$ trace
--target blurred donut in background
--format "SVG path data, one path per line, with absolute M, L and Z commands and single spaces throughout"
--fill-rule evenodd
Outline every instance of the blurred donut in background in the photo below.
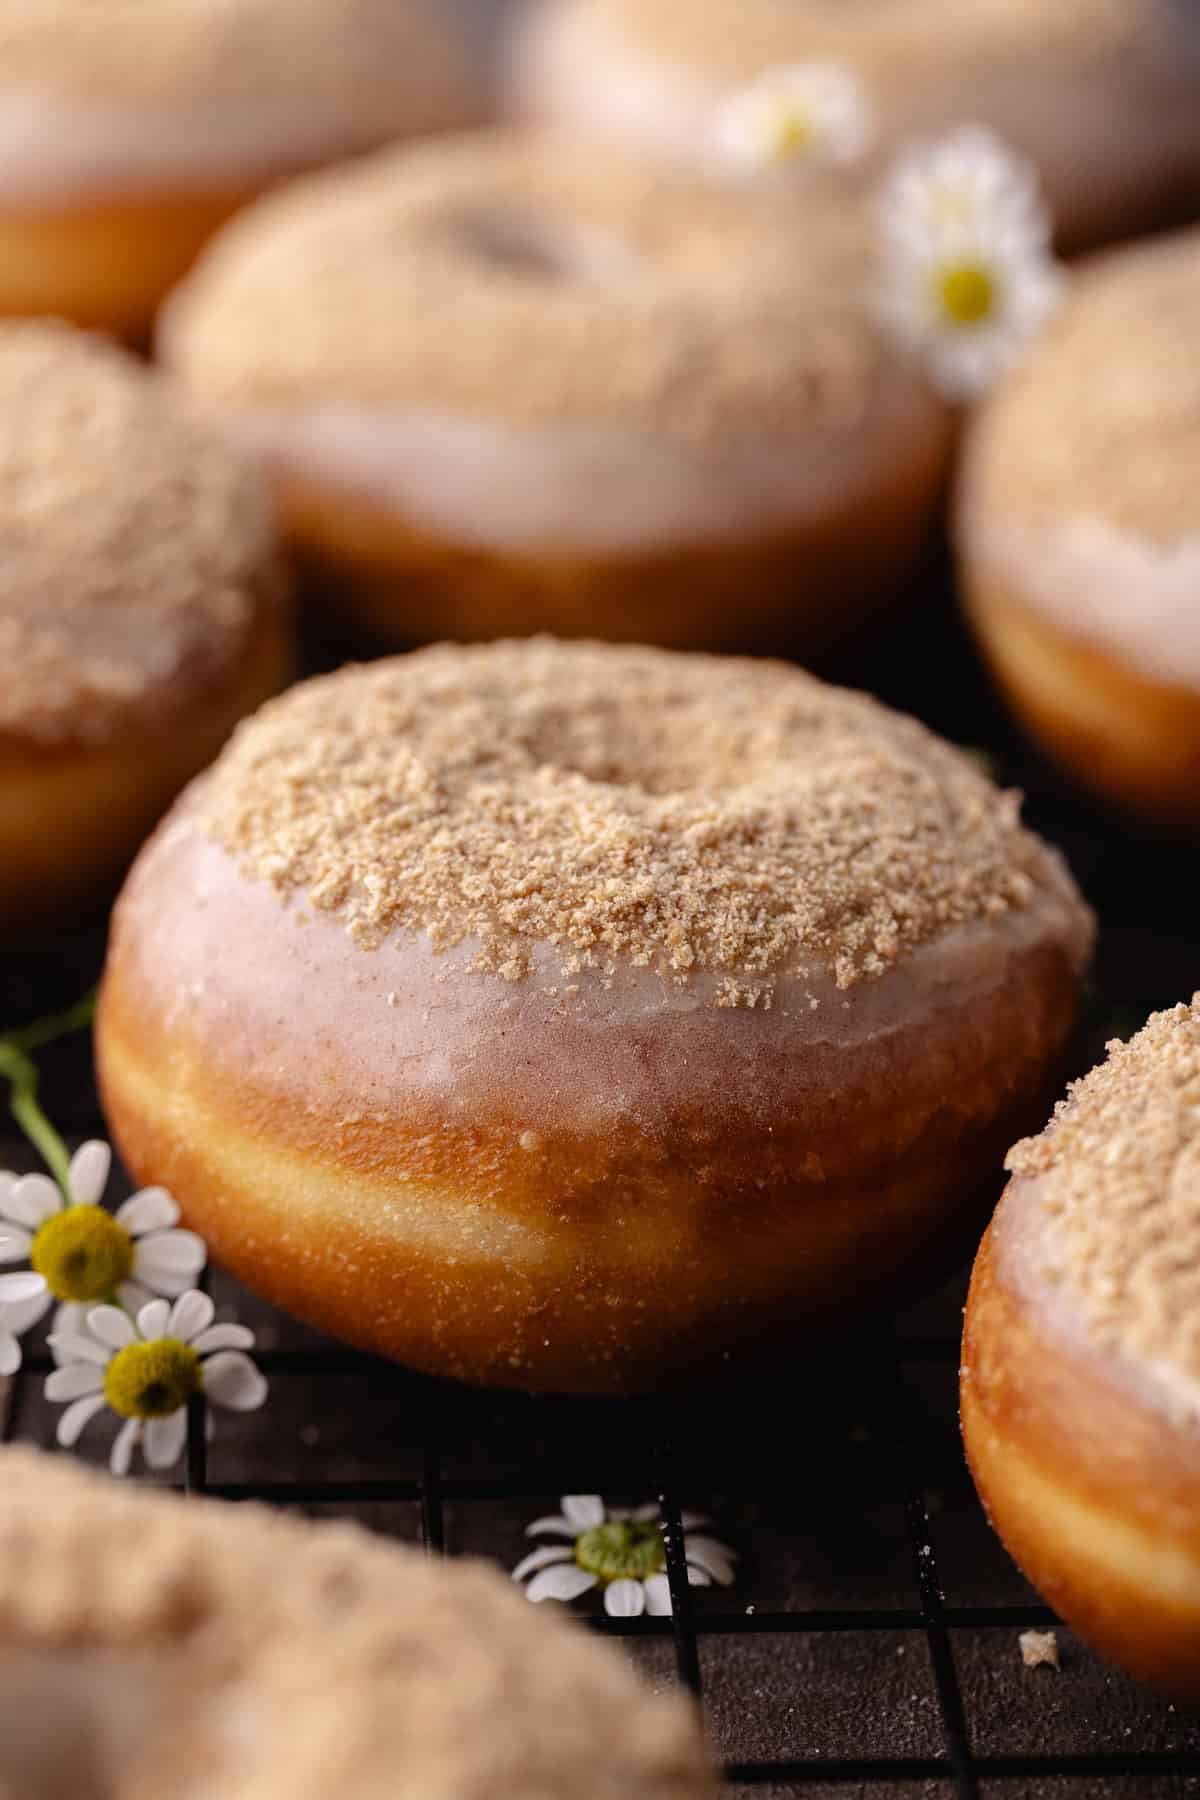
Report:
M 976 418 L 969 433 L 957 513 L 957 539 L 969 618 L 1003 691 L 1034 738 L 1081 781 L 1135 812 L 1187 826 L 1200 823 L 1200 231 L 1188 231 L 1108 255 L 1081 269 L 1057 319 Z
M 88 909 L 114 881 L 181 786 L 214 757 L 236 722 L 284 682 L 290 664 L 288 619 L 266 497 L 252 470 L 210 431 L 179 416 L 161 382 L 127 354 L 55 323 L 0 322 L 0 925 L 25 935 Z
M 264 456 L 290 537 L 333 590 L 339 615 L 358 635 L 391 644 L 436 637 L 480 638 L 542 630 L 691 648 L 785 648 L 807 657 L 847 643 L 894 600 L 918 560 L 942 485 L 951 434 L 946 411 L 902 352 L 887 345 L 873 317 L 873 220 L 839 190 L 807 187 L 784 222 L 776 204 L 728 183 L 596 145 L 483 131 L 391 153 L 305 180 L 240 217 L 218 240 L 164 310 L 158 348 L 191 399 Z
M 0 11 L 0 315 L 51 313 L 134 337 L 146 331 L 160 297 L 185 270 L 208 235 L 239 206 L 281 177 L 371 148 L 399 135 L 451 127 L 475 120 L 485 110 L 492 29 L 499 15 L 492 0 L 159 0 L 6 0 Z
M 1200 189 L 1200 9 L 1190 0 L 882 0 L 859 6 L 843 0 L 538 0 L 512 45 L 504 87 L 511 112 L 692 159 L 845 162 L 870 180 L 903 139 L 971 122 L 990 126 L 1039 165 L 1066 248 L 1107 241 L 1154 221 Z M 772 77 L 805 72 L 773 119 L 769 103 Z

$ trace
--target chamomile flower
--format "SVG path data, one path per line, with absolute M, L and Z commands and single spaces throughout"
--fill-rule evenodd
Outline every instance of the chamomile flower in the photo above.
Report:
M 666 1616 L 672 1612 L 666 1566 L 666 1549 L 656 1504 L 631 1510 L 606 1506 L 599 1495 L 563 1496 L 560 1513 L 536 1519 L 526 1529 L 526 1536 L 548 1536 L 570 1541 L 537 1548 L 520 1561 L 511 1574 L 516 1582 L 528 1581 L 526 1595 L 533 1603 L 551 1599 L 568 1602 L 601 1587 L 606 1612 L 613 1617 Z M 683 1514 L 685 1558 L 690 1586 L 731 1585 L 736 1552 L 698 1529 L 710 1522 L 697 1514 Z
M 0 1303 L 0 1377 L 11 1376 L 19 1370 L 22 1358 L 19 1337 L 41 1316 L 44 1286 L 40 1278 L 31 1271 L 7 1278 L 6 1297 Z
M 256 1410 L 266 1402 L 267 1382 L 246 1352 L 254 1346 L 254 1333 L 238 1324 L 214 1324 L 214 1305 L 207 1295 L 191 1289 L 171 1304 L 156 1298 L 138 1311 L 136 1321 L 118 1307 L 106 1305 L 89 1310 L 83 1328 L 53 1342 L 65 1358 L 44 1384 L 47 1400 L 67 1404 L 57 1426 L 57 1440 L 65 1448 L 73 1447 L 90 1421 L 106 1408 L 122 1421 L 109 1458 L 113 1474 L 125 1475 L 140 1444 L 149 1467 L 159 1470 L 171 1467 L 181 1456 L 186 1438 L 188 1401 L 202 1393 L 211 1404 L 241 1412 Z
M 920 356 L 947 397 L 957 400 L 978 398 L 1017 357 L 1059 302 L 1064 276 L 1051 250 L 1051 223 L 1033 165 L 984 128 L 968 127 L 939 142 L 916 146 L 898 160 L 886 181 L 880 206 L 885 261 L 881 314 L 900 341 Z
M 100 1205 L 113 1157 L 108 1144 L 93 1139 L 80 1146 L 70 1161 L 65 1191 L 45 1173 L 20 1177 L 0 1171 L 0 1265 L 27 1261 L 32 1269 L 0 1276 L 0 1328 L 6 1305 L 21 1305 L 23 1323 L 9 1330 L 28 1330 L 58 1301 L 55 1330 L 59 1336 L 80 1329 L 89 1306 L 115 1299 L 133 1313 L 157 1295 L 174 1298 L 193 1285 L 207 1261 L 205 1245 L 195 1233 L 178 1229 L 179 1205 L 164 1188 L 141 1189 L 111 1214 Z M 38 1283 L 36 1290 L 28 1285 L 31 1271 Z
M 768 70 L 750 85 L 728 97 L 719 108 L 715 128 L 716 145 L 730 163 L 747 168 L 786 168 L 805 163 L 849 164 L 864 154 L 873 135 L 870 108 L 861 84 L 848 68 L 836 63 L 812 62 Z

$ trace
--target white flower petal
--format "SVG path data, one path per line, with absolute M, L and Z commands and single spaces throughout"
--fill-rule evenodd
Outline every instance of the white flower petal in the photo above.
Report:
M 56 1431 L 56 1439 L 60 1446 L 69 1449 L 74 1447 L 86 1426 L 104 1407 L 103 1394 L 94 1394 L 79 1399 L 67 1407 L 59 1419 Z
M 657 1502 L 648 1502 L 633 1509 L 630 1516 L 636 1521 L 641 1522 L 657 1521 L 660 1516 L 660 1508 Z
M 689 1563 L 687 1567 L 688 1585 L 694 1587 L 707 1587 L 712 1585 L 711 1578 L 703 1569 Z
M 113 1475 L 121 1477 L 128 1475 L 132 1462 L 133 1454 L 141 1438 L 142 1426 L 140 1420 L 130 1419 L 123 1425 L 114 1442 L 110 1457 L 110 1470 Z
M 561 1504 L 563 1514 L 578 1533 L 604 1524 L 606 1515 L 603 1499 L 597 1495 L 572 1495 L 562 1497 Z
M 81 1145 L 70 1160 L 68 1184 L 72 1201 L 78 1205 L 97 1205 L 102 1198 L 111 1167 L 112 1155 L 110 1146 L 101 1140 L 89 1140 Z
M 132 1236 L 138 1237 L 152 1231 L 169 1229 L 177 1225 L 180 1215 L 180 1208 L 171 1194 L 163 1187 L 152 1187 L 141 1190 L 130 1197 L 116 1210 L 115 1218 Z
M 42 1276 L 31 1270 L 0 1275 L 0 1307 L 25 1303 L 46 1293 L 46 1283 Z
M 538 1570 L 556 1563 L 573 1561 L 572 1552 L 564 1546 L 546 1546 L 533 1551 L 524 1557 L 512 1571 L 512 1580 L 521 1581 Z
M 57 1367 L 47 1378 L 44 1385 L 45 1396 L 48 1401 L 58 1403 L 73 1401 L 87 1394 L 102 1393 L 105 1381 L 104 1370 L 89 1362 L 80 1361 Z
M 579 1533 L 574 1525 L 562 1515 L 546 1515 L 536 1519 L 525 1527 L 525 1536 L 543 1535 L 558 1535 L 575 1539 Z
M 223 1323 L 212 1326 L 191 1339 L 191 1347 L 203 1356 L 219 1350 L 228 1349 L 251 1350 L 255 1343 L 255 1333 L 247 1327 L 234 1323 Z
M 48 1344 L 60 1369 L 83 1363 L 104 1369 L 111 1359 L 111 1352 L 106 1346 L 80 1333 L 56 1332 L 49 1337 Z
M 207 1247 L 197 1234 L 183 1230 L 172 1230 L 152 1234 L 136 1241 L 133 1274 L 152 1287 L 166 1292 L 166 1284 L 183 1282 L 184 1287 L 174 1286 L 174 1293 L 182 1293 L 204 1268 L 207 1258 Z
M 20 1369 L 22 1358 L 21 1347 L 16 1337 L 10 1333 L 0 1330 L 0 1378 L 14 1375 Z
M 609 1583 L 604 1592 L 604 1604 L 606 1613 L 613 1617 L 640 1617 L 645 1610 L 646 1598 L 642 1582 L 634 1579 L 621 1579 Z
M 87 1315 L 87 1330 L 99 1341 L 113 1350 L 119 1351 L 136 1341 L 137 1333 L 133 1321 L 119 1308 L 107 1305 L 90 1309 Z
M 204 1363 L 204 1390 L 210 1400 L 229 1409 L 242 1412 L 255 1410 L 264 1404 L 268 1393 L 267 1381 L 249 1357 L 239 1351 L 222 1351 Z
M 13 1224 L 0 1225 L 0 1263 L 10 1262 L 28 1259 L 32 1248 L 33 1234 L 24 1227 Z
M 187 1426 L 186 1410 L 182 1408 L 168 1417 L 151 1420 L 146 1426 L 143 1439 L 145 1460 L 149 1467 L 156 1470 L 165 1470 L 176 1464 L 182 1454 L 186 1438 Z
M 572 1563 L 548 1567 L 536 1574 L 525 1591 L 530 1602 L 538 1603 L 550 1599 L 567 1603 L 597 1586 L 597 1578 Z
M 681 1512 L 681 1522 L 683 1530 L 686 1533 L 711 1524 L 712 1520 L 710 1516 L 696 1512 L 685 1510 Z
M 735 1578 L 733 1564 L 734 1552 L 711 1537 L 701 1536 L 686 1536 L 684 1546 L 685 1556 L 688 1562 L 702 1569 L 721 1585 L 731 1585 Z
M 154 1299 L 141 1308 L 136 1318 L 137 1332 L 143 1340 L 150 1341 L 163 1337 L 166 1333 L 171 1309 L 166 1299 Z
M 42 1320 L 53 1304 L 53 1298 L 48 1289 L 44 1287 L 41 1293 L 32 1294 L 26 1301 L 5 1303 L 0 1309 L 0 1325 L 17 1335 L 22 1335 Z
M 87 1304 L 64 1302 L 57 1307 L 51 1329 L 55 1334 L 72 1336 L 87 1333 L 87 1314 L 90 1309 Z
M 35 1231 L 52 1215 L 62 1209 L 63 1198 L 56 1184 L 44 1174 L 32 1174 L 21 1178 L 5 1195 L 2 1204 L 3 1215 L 11 1221 Z
M 191 1289 L 177 1299 L 171 1309 L 166 1329 L 167 1335 L 181 1339 L 184 1343 L 190 1343 L 210 1326 L 215 1316 L 215 1307 L 210 1297 L 202 1291 Z
M 117 1296 L 121 1305 L 125 1311 L 135 1318 L 142 1308 L 157 1296 L 142 1284 L 133 1280 L 128 1280 L 120 1285 Z
M 662 1617 L 671 1616 L 672 1606 L 668 1579 L 665 1573 L 659 1573 L 646 1578 L 643 1583 L 647 1615 Z

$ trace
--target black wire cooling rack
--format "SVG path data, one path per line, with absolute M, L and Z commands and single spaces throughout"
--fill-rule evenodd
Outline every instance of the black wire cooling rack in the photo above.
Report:
M 214 1270 L 209 1282 L 220 1313 L 254 1325 L 273 1396 L 262 1414 L 223 1418 L 210 1445 L 195 1402 L 184 1467 L 171 1479 L 189 1491 L 349 1517 L 439 1555 L 480 1554 L 511 1569 L 529 1547 L 523 1527 L 565 1493 L 598 1492 L 614 1502 L 658 1500 L 665 1530 L 673 1617 L 619 1621 L 579 1608 L 657 1686 L 681 1684 L 697 1695 L 735 1797 L 884 1800 L 1103 1800 L 1200 1797 L 1200 1715 L 1172 1707 L 1101 1664 L 1060 1626 L 1061 1670 L 1023 1666 L 1018 1632 L 1055 1623 L 990 1534 L 965 1469 L 957 1436 L 956 1371 L 965 1273 L 896 1319 L 723 1396 L 694 1401 L 583 1402 L 478 1393 L 418 1377 L 339 1348 L 265 1307 Z M 1199 857 L 1140 837 L 1062 792 L 1007 734 L 943 613 L 933 613 L 863 679 L 965 743 L 987 745 L 1006 776 L 1029 789 L 1031 819 L 1064 846 L 1101 916 L 1103 943 L 1077 1066 L 1091 1066 L 1106 1039 L 1200 987 Z M 96 974 L 100 942 L 82 936 L 0 965 L 0 1025 L 15 1024 L 73 998 Z M 42 1056 L 44 1102 L 71 1141 L 103 1132 L 86 1041 L 68 1040 Z M 0 1435 L 52 1445 L 56 1413 L 40 1393 L 49 1359 L 36 1343 L 20 1376 L 0 1387 Z M 734 1587 L 688 1589 L 683 1554 L 682 1508 L 701 1508 L 740 1555 Z M 33 1167 L 33 1157 L 13 1130 L 0 1133 L 0 1167 Z M 100 1433 L 80 1454 L 102 1463 L 109 1447 Z

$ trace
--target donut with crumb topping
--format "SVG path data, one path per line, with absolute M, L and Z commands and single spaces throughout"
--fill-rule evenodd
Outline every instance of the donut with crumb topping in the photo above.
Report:
M 527 1604 L 499 1572 L 481 1563 L 430 1558 L 344 1522 L 317 1524 L 252 1506 L 180 1498 L 116 1485 L 65 1459 L 0 1447 L 0 1794 L 11 1800 L 58 1800 L 71 1793 L 117 1800 L 386 1800 L 479 1800 L 489 1794 L 525 1800 L 715 1800 L 716 1779 L 692 1704 L 679 1695 L 651 1695 L 617 1654 L 572 1622 Z
M 1104 1655 L 1181 1699 L 1200 1701 L 1200 1257 L 1200 993 L 1191 1002 L 1157 1014 L 1128 1043 L 1110 1042 L 1106 1061 L 1073 1086 L 1042 1135 L 1018 1144 L 1008 1158 L 1010 1181 L 977 1259 L 967 1308 L 961 1381 L 963 1430 L 973 1475 L 996 1530 L 1039 1591 Z
M 699 649 L 786 647 L 808 656 L 846 643 L 902 590 L 925 543 L 950 444 L 947 414 L 903 355 L 884 342 L 874 316 L 875 231 L 866 210 L 816 188 L 785 209 L 721 182 L 583 145 L 484 132 L 391 153 L 302 182 L 250 211 L 223 233 L 164 311 L 159 350 L 192 399 L 261 453 L 274 478 L 285 523 L 346 624 L 386 644 L 549 631 Z
M 0 323 L 0 919 L 6 929 L 30 929 L 85 908 L 113 883 L 179 789 L 215 755 L 234 724 L 280 686 L 290 659 L 287 608 L 267 498 L 256 473 L 206 428 L 183 419 L 159 381 L 123 353 L 61 325 Z
M 1192 830 L 1200 823 L 1200 231 L 1192 228 L 1109 254 L 1081 268 L 1058 316 L 971 422 L 957 509 L 957 536 L 969 618 L 1008 701 L 1033 736 L 1082 783 L 1137 815 Z
M 491 0 L 166 0 L 6 0 L 0 11 L 0 315 L 54 314 L 135 337 L 147 332 L 159 300 L 187 268 L 207 237 L 235 210 L 282 177 L 364 151 L 408 133 L 444 129 L 478 119 L 485 107 L 496 9 Z
M 117 907 L 100 1004 L 97 1054 L 106 1114 L 138 1180 L 166 1183 L 219 1259 L 275 1302 L 353 1341 L 431 1372 L 536 1390 L 629 1392 L 705 1379 L 785 1349 L 908 1285 L 959 1249 L 1015 1121 L 1036 1116 L 1072 1022 L 1092 921 L 1060 859 L 1018 823 L 1017 802 L 915 722 L 780 664 L 541 640 L 429 650 L 303 684 L 247 723 L 144 850 Z
M 1008 139 L 1038 166 L 1062 240 L 1073 247 L 1113 240 L 1146 228 L 1173 210 L 1193 206 L 1200 172 L 1200 27 L 1192 0 L 879 0 L 866 5 L 831 0 L 538 0 L 523 13 L 506 64 L 507 109 L 525 118 L 648 148 L 677 160 L 724 163 L 721 121 L 727 103 L 765 78 L 795 68 L 845 75 L 861 90 L 865 127 L 843 150 L 837 178 L 853 188 L 875 181 L 889 157 L 914 136 L 938 134 L 974 121 Z M 806 171 L 820 156 L 820 123 L 797 118 L 793 143 Z M 792 173 L 798 167 L 774 161 L 767 173 Z

